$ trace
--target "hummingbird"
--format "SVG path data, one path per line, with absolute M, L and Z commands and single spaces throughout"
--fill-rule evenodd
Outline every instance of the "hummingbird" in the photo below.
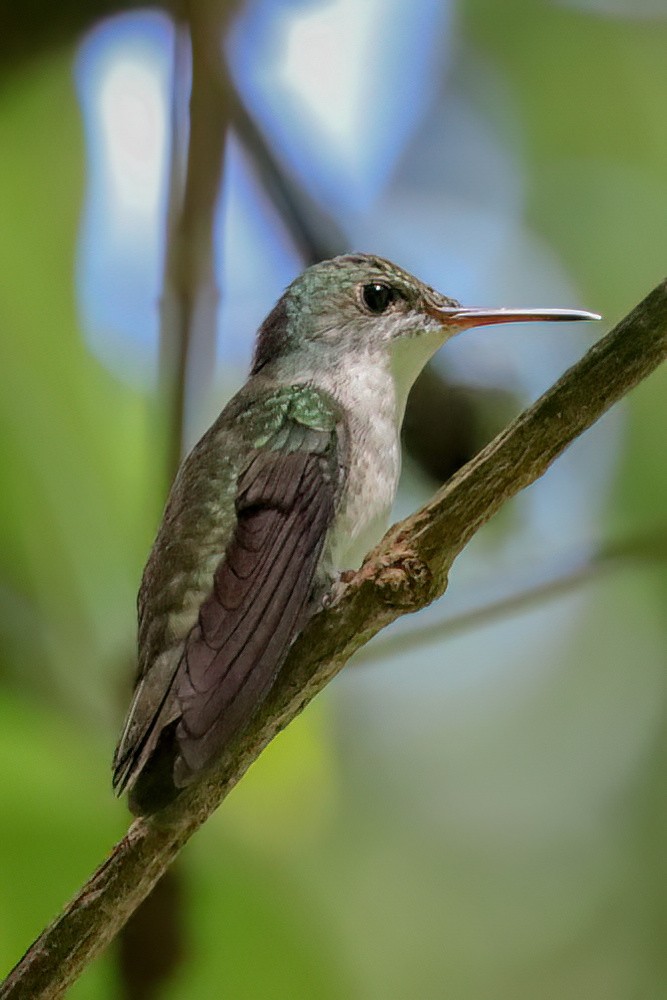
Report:
M 401 467 L 400 432 L 409 390 L 425 364 L 446 341 L 463 330 L 482 325 L 529 321 L 594 320 L 598 314 L 572 309 L 492 309 L 463 307 L 384 258 L 362 253 L 336 257 L 310 266 L 288 287 L 258 331 L 249 378 L 182 463 L 171 489 L 160 526 L 145 568 L 138 596 L 138 668 L 134 694 L 113 760 L 113 784 L 117 795 L 128 789 L 131 809 L 138 815 L 161 810 L 210 767 L 245 728 L 271 688 L 292 643 L 310 616 L 320 608 L 342 572 L 357 568 L 386 531 Z

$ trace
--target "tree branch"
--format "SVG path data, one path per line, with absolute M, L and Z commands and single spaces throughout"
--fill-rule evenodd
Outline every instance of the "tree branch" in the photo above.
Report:
M 332 217 L 290 177 L 247 108 L 232 80 L 221 75 L 221 86 L 226 86 L 229 97 L 231 123 L 250 158 L 259 180 L 289 233 L 305 264 L 309 265 L 346 252 L 348 245 L 347 238 Z
M 558 571 L 488 602 L 480 603 L 427 624 L 409 628 L 375 642 L 355 658 L 355 666 L 364 666 L 380 662 L 390 656 L 410 653 L 416 649 L 440 642 L 449 636 L 477 628 L 544 604 L 551 599 L 570 594 L 576 589 L 599 578 L 604 574 L 633 566 L 649 567 L 667 562 L 667 533 L 662 529 L 643 536 L 610 543 L 586 560 L 572 556 L 564 564 L 560 559 Z
M 287 725 L 373 635 L 400 615 L 423 607 L 444 592 L 451 563 L 478 529 L 509 499 L 541 475 L 560 453 L 619 399 L 657 367 L 667 357 L 667 281 L 658 287 L 560 380 L 446 484 L 424 508 L 391 529 L 332 607 L 313 618 L 296 642 L 274 688 L 248 728 L 207 776 L 154 819 L 138 819 L 70 904 L 39 937 L 0 989 L 0 1000 L 58 998 L 113 937 L 169 865 L 186 841 L 217 807 L 276 733 Z
M 180 22 L 175 25 L 175 63 L 173 71 L 171 175 L 166 258 L 160 314 L 160 363 L 163 394 L 168 409 L 166 423 L 169 485 L 183 456 L 187 430 L 186 403 L 191 382 L 200 388 L 214 366 L 219 294 L 216 281 L 214 253 L 214 222 L 222 175 L 229 114 L 227 95 L 219 84 L 222 40 L 227 19 L 233 14 L 235 4 L 227 3 L 224 10 L 213 0 L 180 0 L 192 50 L 192 80 L 185 174 L 183 160 L 186 126 L 181 120 L 182 110 L 179 95 L 184 83 L 188 38 Z

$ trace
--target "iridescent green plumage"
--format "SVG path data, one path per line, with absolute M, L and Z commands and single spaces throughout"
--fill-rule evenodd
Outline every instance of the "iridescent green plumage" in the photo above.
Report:
M 184 642 L 200 617 L 201 609 L 211 591 L 211 583 L 239 524 L 239 484 L 251 478 L 255 483 L 261 470 L 254 467 L 291 454 L 315 457 L 330 488 L 332 515 L 340 493 L 340 465 L 345 446 L 345 430 L 342 409 L 327 395 L 308 385 L 276 386 L 269 384 L 239 393 L 186 459 L 175 481 L 153 549 L 146 566 L 139 595 L 139 669 L 135 697 L 114 760 L 114 782 L 118 790 L 135 781 L 155 753 L 161 733 L 171 733 L 171 745 L 165 748 L 174 778 L 182 785 L 189 782 L 192 770 L 178 761 L 174 751 L 178 734 L 169 730 L 183 715 L 183 683 L 177 676 L 184 668 Z M 134 797 L 138 804 L 149 806 L 171 792 L 169 785 L 154 790 L 150 766 L 145 772 L 143 784 Z M 313 572 L 305 603 L 314 589 L 324 592 L 328 579 Z M 288 642 L 269 671 L 268 685 L 289 646 Z M 199 761 L 198 771 L 215 755 L 216 747 Z M 160 785 L 165 785 L 161 768 Z

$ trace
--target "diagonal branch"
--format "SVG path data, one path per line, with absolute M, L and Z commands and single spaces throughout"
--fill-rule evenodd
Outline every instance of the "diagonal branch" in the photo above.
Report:
M 86 966 L 114 936 L 195 831 L 216 808 L 264 748 L 343 667 L 351 655 L 382 628 L 401 615 L 419 609 L 443 593 L 452 562 L 474 534 L 509 499 L 544 473 L 560 452 L 667 357 L 667 281 L 657 288 L 536 402 L 447 483 L 423 509 L 392 528 L 331 608 L 313 618 L 295 644 L 280 677 L 250 726 L 208 776 L 152 821 L 139 818 L 69 905 L 41 935 L 0 988 L 0 1000 L 45 1000 L 61 996 Z
M 243 146 L 251 158 L 253 168 L 306 265 L 311 264 L 346 252 L 348 245 L 347 238 L 329 213 L 318 204 L 291 178 L 288 171 L 284 169 L 274 151 L 246 107 L 232 80 L 220 74 L 220 86 L 226 86 L 229 97 L 231 122 Z
M 380 662 L 389 656 L 395 657 L 441 641 L 449 636 L 477 628 L 537 606 L 542 606 L 550 599 L 573 593 L 578 588 L 611 572 L 638 566 L 645 567 L 663 564 L 667 561 L 667 533 L 662 528 L 649 534 L 608 543 L 589 559 L 571 557 L 563 564 L 559 559 L 559 571 L 492 600 L 443 617 L 438 620 L 406 629 L 394 635 L 380 639 L 362 652 L 355 660 L 355 666 L 363 666 Z

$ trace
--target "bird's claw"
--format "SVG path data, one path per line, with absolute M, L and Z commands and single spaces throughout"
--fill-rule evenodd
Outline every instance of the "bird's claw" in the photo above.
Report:
M 323 596 L 321 600 L 321 606 L 322 610 L 326 610 L 334 606 L 340 600 L 347 588 L 347 586 L 356 575 L 355 570 L 344 570 L 337 574 L 328 590 Z

